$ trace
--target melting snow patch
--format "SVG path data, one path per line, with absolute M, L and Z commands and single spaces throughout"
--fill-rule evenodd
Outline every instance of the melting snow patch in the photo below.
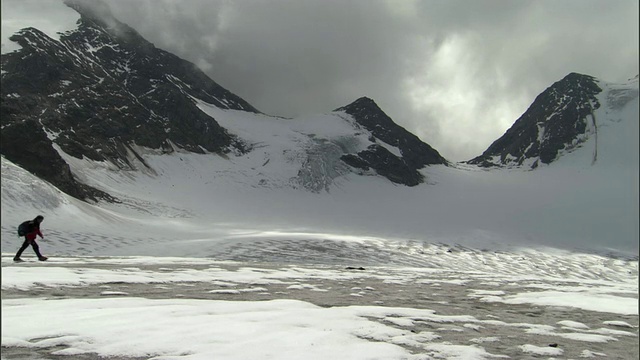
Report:
M 329 290 L 319 288 L 314 285 L 308 284 L 295 284 L 287 287 L 287 289 L 294 290 L 309 290 L 321 292 L 325 292 Z
M 243 293 L 256 292 L 268 292 L 268 289 L 261 287 L 252 287 L 254 288 L 236 289 L 228 289 L 212 290 L 208 291 L 208 293 L 215 294 L 231 294 L 235 295 Z
M 604 321 L 603 324 L 613 326 L 630 328 L 634 328 L 634 326 L 626 322 L 622 321 Z
M 603 294 L 567 292 L 553 291 L 543 291 L 541 292 L 534 292 L 520 293 L 516 295 L 512 295 L 501 299 L 496 297 L 491 301 L 498 302 L 502 302 L 508 304 L 532 304 L 546 306 L 562 306 L 578 308 L 591 311 L 595 311 L 634 315 L 638 315 L 638 298 L 625 297 Z
M 482 326 L 474 324 L 464 324 L 463 326 L 466 328 L 471 329 L 477 331 L 478 331 L 483 328 Z
M 542 347 L 534 345 L 529 344 L 518 346 L 524 353 L 528 353 L 537 355 L 546 356 L 558 356 L 562 355 L 564 351 L 560 348 L 548 347 Z
M 215 294 L 224 294 L 237 295 L 241 293 L 239 290 L 234 290 L 228 289 L 230 290 L 214 290 L 208 291 L 208 293 Z
M 558 333 L 553 335 L 561 337 L 571 340 L 599 343 L 603 343 L 611 341 L 619 341 L 615 338 L 610 336 L 599 335 L 595 334 L 575 333 Z
M 414 325 L 414 323 L 411 319 L 407 318 L 398 318 L 388 317 L 384 319 L 384 320 L 399 326 L 404 327 L 410 327 Z
M 447 344 L 423 344 L 437 337 L 431 333 L 414 334 L 366 319 L 369 317 L 392 312 L 425 313 L 419 310 L 395 309 L 372 307 L 346 307 L 324 308 L 300 301 L 282 300 L 248 302 L 167 299 L 155 300 L 141 298 L 111 299 L 67 299 L 52 301 L 41 299 L 3 299 L 3 335 L 11 332 L 12 338 L 2 336 L 2 346 L 8 346 L 33 340 L 34 326 L 24 326 L 23 314 L 27 313 L 36 317 L 46 317 L 50 320 L 36 326 L 40 338 L 54 338 L 66 333 L 74 335 L 55 341 L 57 345 L 66 347 L 60 353 L 76 355 L 94 353 L 102 357 L 114 356 L 141 357 L 158 356 L 177 357 L 188 352 L 195 359 L 223 358 L 228 359 L 258 359 L 281 358 L 283 354 L 292 359 L 308 358 L 311 350 L 314 359 L 361 359 L 365 358 L 406 359 L 414 358 L 408 351 L 396 345 L 407 343 L 424 346 L 440 358 L 481 359 L 488 355 L 482 348 Z M 125 318 L 130 331 L 122 332 L 122 322 Z
M 482 337 L 480 338 L 476 338 L 470 339 L 470 341 L 476 343 L 494 342 L 498 342 L 501 340 L 497 337 Z
M 557 324 L 567 328 L 576 329 L 581 329 L 588 330 L 589 328 L 588 326 L 582 323 L 573 321 L 565 320 L 557 322 Z
M 417 334 L 413 334 L 404 336 L 397 336 L 391 339 L 393 343 L 399 345 L 404 345 L 411 346 L 419 348 L 419 347 L 423 347 L 425 343 L 441 338 L 432 332 L 424 331 Z
M 587 358 L 602 357 L 606 357 L 607 355 L 603 353 L 595 352 L 588 350 L 583 350 L 580 356 L 582 358 Z

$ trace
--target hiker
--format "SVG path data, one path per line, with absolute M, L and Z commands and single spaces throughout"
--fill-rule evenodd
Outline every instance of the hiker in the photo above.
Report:
M 25 240 L 15 256 L 13 260 L 17 262 L 22 262 L 23 260 L 19 259 L 22 253 L 30 244 L 41 262 L 42 261 L 46 261 L 48 257 L 41 255 L 38 244 L 36 242 L 36 236 L 39 235 L 42 239 L 43 236 L 40 230 L 40 225 L 44 218 L 42 215 L 38 215 L 35 219 L 28 221 L 24 223 L 26 227 L 25 234 Z

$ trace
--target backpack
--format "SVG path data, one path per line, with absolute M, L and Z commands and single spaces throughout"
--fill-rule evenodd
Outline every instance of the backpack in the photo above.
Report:
M 25 236 L 28 232 L 30 220 L 26 221 L 25 221 L 19 225 L 18 230 L 18 236 Z

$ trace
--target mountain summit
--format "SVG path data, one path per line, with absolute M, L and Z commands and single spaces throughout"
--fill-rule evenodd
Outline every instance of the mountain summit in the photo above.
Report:
M 21 46 L 19 51 L 2 55 L 2 155 L 78 198 L 96 198 L 104 195 L 76 182 L 61 156 L 60 151 L 79 159 L 87 158 L 96 161 L 109 161 L 121 169 L 132 169 L 131 155 L 141 159 L 131 144 L 172 152 L 173 145 L 196 153 L 213 152 L 245 151 L 242 142 L 222 128 L 213 118 L 202 113 L 196 106 L 192 98 L 198 98 L 225 109 L 233 109 L 256 113 L 256 109 L 245 101 L 214 82 L 194 65 L 154 46 L 139 35 L 135 30 L 113 18 L 105 4 L 76 1 L 65 2 L 81 14 L 77 29 L 61 34 L 59 42 L 35 28 L 25 28 L 9 38 Z
M 357 123 L 372 133 L 372 135 L 388 144 L 399 148 L 407 165 L 417 168 L 420 168 L 427 165 L 448 164 L 447 160 L 441 156 L 438 152 L 429 145 L 423 142 L 416 136 L 394 122 L 388 115 L 383 112 L 373 100 L 367 97 L 363 97 L 346 106 L 336 109 L 336 111 L 343 111 L 353 116 Z
M 416 136 L 397 124 L 379 108 L 373 100 L 367 97 L 362 97 L 348 105 L 337 109 L 334 111 L 342 111 L 352 116 L 357 124 L 371 133 L 371 139 L 387 144 L 398 149 L 401 156 L 396 156 L 384 146 L 377 143 L 370 145 L 367 149 L 354 154 L 349 154 L 342 157 L 343 161 L 352 166 L 366 170 L 373 167 L 378 173 L 387 177 L 394 182 L 411 186 L 417 185 L 423 181 L 423 177 L 417 170 L 427 165 L 441 164 L 445 165 L 449 163 L 434 149 Z
M 571 73 L 561 80 L 553 84 L 539 95 L 528 109 L 513 125 L 504 135 L 491 144 L 483 154 L 469 161 L 469 163 L 485 167 L 498 166 L 527 166 L 535 169 L 540 163 L 548 164 L 554 161 L 562 150 L 569 151 L 584 141 L 589 135 L 597 131 L 597 120 L 594 114 L 601 105 L 596 96 L 603 91 L 595 77 L 575 73 Z
M 2 154 L 7 159 L 53 184 L 72 196 L 82 199 L 113 199 L 105 192 L 92 187 L 84 179 L 79 182 L 76 163 L 85 161 L 107 165 L 115 171 L 142 171 L 152 174 L 157 172 L 145 158 L 145 153 L 171 154 L 177 151 L 224 156 L 241 156 L 262 147 L 272 141 L 259 134 L 262 125 L 273 124 L 271 131 L 282 136 L 290 134 L 287 144 L 300 149 L 286 149 L 265 155 L 273 165 L 278 159 L 289 165 L 300 166 L 296 174 L 278 179 L 284 173 L 275 170 L 272 179 L 259 184 L 301 185 L 312 192 L 328 188 L 335 178 L 350 173 L 383 176 L 395 183 L 413 186 L 424 182 L 424 175 L 417 171 L 427 165 L 447 163 L 438 152 L 395 123 L 370 99 L 362 98 L 311 123 L 302 119 L 287 120 L 265 116 L 246 101 L 214 82 L 193 64 L 154 46 L 132 28 L 114 18 L 105 2 L 68 0 L 64 3 L 81 14 L 76 28 L 63 33 L 57 41 L 36 28 L 24 28 L 9 38 L 22 47 L 17 51 L 2 55 Z M 315 127 L 319 123 L 334 124 L 344 132 L 326 135 L 314 134 L 302 125 Z M 245 122 L 251 131 L 246 133 L 235 125 Z M 284 157 L 295 152 L 300 164 Z M 291 132 L 289 128 L 295 124 L 298 130 Z M 223 121 L 230 118 L 238 119 L 232 122 Z
M 637 186 L 638 162 L 638 78 L 623 84 L 607 83 L 586 75 L 571 74 L 544 91 L 509 131 L 473 162 L 495 170 L 482 172 L 477 165 L 449 164 L 437 151 L 397 124 L 372 99 L 364 97 L 332 111 L 287 119 L 262 113 L 203 74 L 194 65 L 155 47 L 100 6 L 87 9 L 84 1 L 75 1 L 79 16 L 66 7 L 62 9 L 79 21 L 69 31 L 56 35 L 46 29 L 24 28 L 12 37 L 18 50 L 2 55 L 2 91 L 0 95 L 2 182 L 2 247 L 15 245 L 15 227 L 38 210 L 52 226 L 52 242 L 71 252 L 95 255 L 106 247 L 125 255 L 156 253 L 165 256 L 213 256 L 233 253 L 246 259 L 265 260 L 264 253 L 277 261 L 303 253 L 306 259 L 340 259 L 342 255 L 367 254 L 381 263 L 393 263 L 398 251 L 408 255 L 406 265 L 433 265 L 427 244 L 449 244 L 454 254 L 458 246 L 485 249 L 525 248 L 536 244 L 580 251 L 631 251 L 637 259 L 638 223 Z M 537 171 L 503 170 L 510 167 L 527 170 L 537 166 Z M 87 246 L 78 249 L 78 238 Z

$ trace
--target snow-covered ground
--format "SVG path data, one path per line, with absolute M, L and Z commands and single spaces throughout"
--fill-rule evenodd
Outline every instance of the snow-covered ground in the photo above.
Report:
M 427 244 L 463 245 L 477 249 L 505 249 L 548 247 L 572 251 L 638 257 L 638 161 L 638 84 L 636 80 L 624 85 L 602 84 L 605 90 L 599 97 L 602 105 L 596 112 L 598 130 L 550 165 L 543 165 L 533 171 L 518 169 L 486 170 L 462 164 L 425 167 L 422 171 L 428 183 L 413 187 L 395 185 L 382 177 L 333 172 L 322 167 L 326 159 L 313 157 L 315 147 L 330 143 L 357 149 L 368 141 L 367 132 L 354 127 L 348 116 L 341 112 L 288 119 L 218 109 L 200 102 L 201 109 L 254 148 L 246 155 L 192 154 L 179 150 L 168 156 L 136 146 L 151 170 L 138 162 L 139 171 L 114 171 L 114 165 L 75 158 L 61 152 L 77 178 L 118 197 L 123 203 L 90 205 L 68 197 L 3 158 L 2 167 L 2 247 L 15 247 L 15 229 L 18 223 L 42 213 L 49 251 L 57 254 L 108 255 L 226 256 L 229 246 L 242 247 L 253 242 L 294 239 L 306 242 L 329 241 L 340 245 L 364 244 L 383 248 Z M 300 185 L 302 170 L 311 163 L 319 174 L 312 176 L 329 185 L 328 190 L 308 191 Z M 103 237 L 99 242 L 87 240 L 97 234 Z
M 207 259 L 156 257 L 55 257 L 43 264 L 34 260 L 15 266 L 10 256 L 2 256 L 2 333 L 3 359 L 42 358 L 63 355 L 76 359 L 95 359 L 99 357 L 157 359 L 478 359 L 505 358 L 638 358 L 637 263 L 589 256 L 563 260 L 564 273 L 553 275 L 548 269 L 523 271 L 516 264 L 544 264 L 554 259 L 533 254 L 530 258 L 511 259 L 504 253 L 497 271 L 472 269 L 473 257 L 497 260 L 500 254 L 481 254 L 457 250 L 447 254 L 448 262 L 458 262 L 460 271 L 437 267 L 374 266 L 361 268 L 330 265 L 285 265 L 223 261 Z
M 383 177 L 327 172 L 317 193 L 302 189 L 299 169 L 309 162 L 309 154 L 328 143 L 356 149 L 369 138 L 363 129 L 355 141 L 344 143 L 344 133 L 355 130 L 344 112 L 288 119 L 220 110 L 200 102 L 200 108 L 254 147 L 245 155 L 190 154 L 179 150 L 169 156 L 136 147 L 151 168 L 143 171 L 116 171 L 108 164 L 76 159 L 63 153 L 77 178 L 117 196 L 123 203 L 88 204 L 69 197 L 2 157 L 2 359 L 49 358 L 58 355 L 87 360 L 101 356 L 165 359 L 393 359 L 578 358 L 583 357 L 638 358 L 638 95 L 637 80 L 627 85 L 606 85 L 597 114 L 598 130 L 553 164 L 529 172 L 520 169 L 484 170 L 467 165 L 433 166 L 422 169 L 428 183 L 412 188 L 394 185 Z M 52 258 L 44 263 L 35 262 L 30 248 L 23 254 L 26 263 L 15 264 L 10 260 L 22 241 L 15 235 L 18 223 L 44 214 L 42 252 Z
M 347 359 L 638 358 L 637 195 L 637 168 L 615 167 L 601 144 L 597 163 L 591 165 L 592 152 L 568 154 L 556 164 L 533 171 L 510 170 L 486 171 L 466 166 L 426 168 L 429 184 L 413 188 L 392 185 L 382 178 L 350 175 L 338 179 L 329 192 L 313 193 L 286 186 L 261 186 L 254 176 L 260 170 L 240 167 L 256 155 L 222 157 L 181 153 L 169 156 L 145 155 L 157 174 L 118 173 L 85 161 L 72 164 L 78 176 L 123 198 L 123 204 L 87 204 L 69 197 L 2 158 L 2 359 L 49 359 L 61 355 L 75 359 L 213 359 Z M 25 263 L 13 264 L 12 257 L 20 243 L 14 231 L 19 221 L 44 214 L 42 252 L 52 257 L 45 263 L 37 262 L 30 248 L 24 254 Z M 600 144 L 607 136 L 607 125 L 600 127 Z M 612 172 L 628 171 L 628 176 L 606 176 Z

